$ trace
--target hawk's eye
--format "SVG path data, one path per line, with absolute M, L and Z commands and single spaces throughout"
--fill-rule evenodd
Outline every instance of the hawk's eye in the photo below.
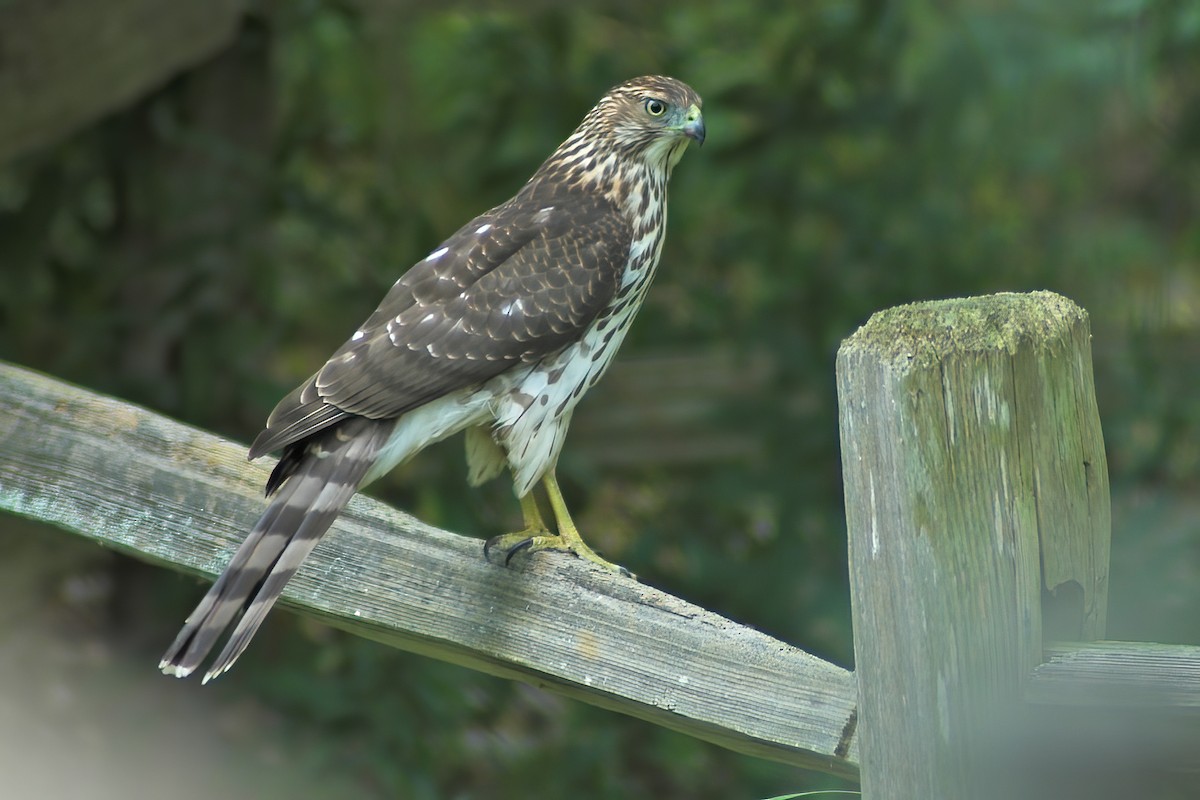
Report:
M 658 117 L 665 113 L 667 106 L 663 101 L 653 98 L 645 100 L 645 110 L 652 116 Z

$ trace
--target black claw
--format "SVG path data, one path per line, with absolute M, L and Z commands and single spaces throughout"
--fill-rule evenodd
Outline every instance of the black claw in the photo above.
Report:
M 505 566 L 507 567 L 515 554 L 520 551 L 529 548 L 533 543 L 533 538 L 531 537 L 518 543 L 508 550 L 505 559 Z
M 492 563 L 491 552 L 495 546 L 496 548 L 497 540 L 502 538 L 497 536 L 488 539 L 484 545 L 484 553 L 485 561 Z
M 529 537 L 508 548 L 504 549 L 504 558 L 503 565 L 508 567 L 514 555 L 519 551 L 529 548 L 533 543 L 533 537 Z M 492 549 L 503 536 L 499 536 L 486 539 L 484 546 L 484 552 L 485 560 L 491 562 L 490 553 Z

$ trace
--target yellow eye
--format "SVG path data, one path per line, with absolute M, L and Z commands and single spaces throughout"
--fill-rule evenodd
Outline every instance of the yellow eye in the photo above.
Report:
M 667 106 L 663 101 L 653 98 L 645 100 L 645 110 L 652 116 L 658 117 L 665 113 Z

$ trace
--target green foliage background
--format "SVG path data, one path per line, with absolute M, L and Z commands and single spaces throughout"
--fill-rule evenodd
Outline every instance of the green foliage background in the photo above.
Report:
M 765 384 L 733 388 L 711 422 L 761 444 L 756 459 L 602 469 L 568 444 L 563 476 L 589 535 L 649 582 L 845 665 L 852 663 L 833 375 L 835 347 L 875 310 L 907 301 L 998 291 L 1058 290 L 1090 310 L 1116 509 L 1111 637 L 1200 642 L 1194 607 L 1200 598 L 1200 529 L 1193 511 L 1200 457 L 1200 5 L 1186 0 L 887 2 L 864 0 L 723 3 L 407 4 L 309 0 L 263 4 L 231 50 L 90 129 L 0 170 L 0 355 L 248 442 L 278 397 L 313 369 L 357 324 L 402 271 L 470 216 L 510 196 L 608 86 L 640 73 L 668 72 L 703 94 L 710 139 L 677 169 L 664 265 L 622 355 L 719 352 L 766 358 L 772 366 Z M 836 783 L 727 753 L 647 725 L 277 616 L 231 678 L 285 717 L 323 769 L 351 774 L 367 797 L 757 797 Z M 467 492 L 458 445 L 437 448 L 374 490 L 437 525 L 483 537 L 517 522 L 504 486 Z M 127 565 L 128 583 L 148 602 L 127 613 L 148 635 L 136 643 L 153 659 L 200 590 L 173 575 Z

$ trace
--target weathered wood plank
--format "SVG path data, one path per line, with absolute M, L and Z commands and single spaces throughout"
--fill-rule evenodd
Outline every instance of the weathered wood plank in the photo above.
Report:
M 217 52 L 234 37 L 247 0 L 222 0 L 162 2 L 158 0 L 56 0 L 9 0 L 0 4 L 0 137 L 0 164 L 27 151 L 56 142 L 80 127 L 130 103 L 184 69 Z
M 1167 710 L 1176 718 L 1190 717 L 1195 725 L 1200 726 L 1200 647 L 1140 642 L 1101 641 L 1086 643 L 1057 643 L 1045 648 L 1046 661 L 1034 669 L 1026 690 L 1026 699 L 1033 704 L 1056 706 L 1087 706 L 1093 708 Z M 1200 737 L 1195 747 L 1200 757 Z
M 864 797 L 939 800 L 985 797 L 982 764 L 991 737 L 984 723 L 1000 708 L 1017 701 L 1029 672 L 1041 661 L 1043 579 L 1052 591 L 1066 584 L 1078 588 L 1070 625 L 1080 637 L 1102 636 L 1107 589 L 1108 501 L 1105 459 L 1091 377 L 1087 314 L 1065 298 L 1045 292 L 915 304 L 880 312 L 840 347 L 837 366 L 862 748 Z
M 1097 800 L 1137 797 L 1194 798 L 1200 769 L 1200 647 L 1150 643 L 1101 641 L 1090 643 L 1058 643 L 1045 647 L 1046 662 L 1034 669 L 1024 695 L 1028 703 L 1007 736 L 1006 750 L 1018 756 L 1038 794 L 1024 793 L 1021 797 L 1086 797 Z
M 857 745 L 853 735 L 854 687 L 852 674 L 790 646 L 643 584 L 609 575 L 569 558 L 550 554 L 530 560 L 524 568 L 507 569 L 484 562 L 480 541 L 437 530 L 369 498 L 359 496 L 285 590 L 283 604 L 337 626 L 387 644 L 550 689 L 570 697 L 642 718 L 740 752 L 841 775 L 856 773 Z M 132 555 L 198 575 L 216 575 L 261 509 L 266 466 L 246 464 L 244 447 L 111 398 L 100 396 L 15 367 L 0 365 L 0 508 L 56 525 Z

